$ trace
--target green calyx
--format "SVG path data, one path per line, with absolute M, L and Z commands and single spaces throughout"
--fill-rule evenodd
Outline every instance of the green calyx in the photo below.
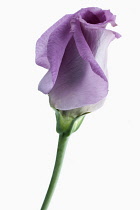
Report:
M 68 116 L 64 114 L 64 113 L 59 110 L 56 110 L 56 122 L 57 120 L 56 130 L 59 134 L 63 134 L 67 136 L 71 135 L 73 132 L 77 131 L 80 126 L 82 123 L 84 119 L 86 113 L 82 115 L 75 117 Z

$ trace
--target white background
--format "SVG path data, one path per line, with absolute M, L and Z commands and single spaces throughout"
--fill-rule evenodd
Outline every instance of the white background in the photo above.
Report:
M 108 66 L 110 86 L 110 90 L 105 105 L 99 110 L 87 116 L 84 121 L 81 127 L 76 133 L 72 135 L 69 141 L 63 166 L 60 178 L 50 206 L 48 210 L 69 210 L 73 209 L 88 210 L 140 210 L 140 128 L 139 124 L 140 120 L 140 102 L 139 98 L 140 94 L 140 36 L 139 23 L 140 17 L 138 0 L 129 1 L 115 0 L 64 0 L 51 0 L 21 1 L 13 0 L 11 1 L 3 1 L 1 8 L 0 57 L 0 121 L 1 121 L 0 130 L 0 210 L 40 210 L 49 182 L 54 164 L 58 135 L 55 131 L 55 115 L 53 110 L 49 107 L 48 97 L 37 90 L 38 83 L 46 72 L 46 70 L 36 65 L 34 61 L 35 57 L 35 45 L 36 41 L 45 30 L 65 14 L 69 14 L 75 12 L 83 7 L 94 6 L 100 7 L 104 9 L 111 9 L 112 13 L 116 14 L 118 26 L 113 29 L 119 32 L 123 37 L 112 42 L 109 48 L 108 59 Z

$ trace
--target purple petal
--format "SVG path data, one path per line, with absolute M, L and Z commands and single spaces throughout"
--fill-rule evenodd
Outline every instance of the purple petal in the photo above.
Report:
M 41 81 L 38 88 L 39 90 L 46 94 L 51 90 L 56 80 L 61 62 L 63 57 L 66 46 L 72 35 L 70 32 L 70 24 L 69 24 L 71 17 L 71 15 L 68 15 L 63 18 L 63 21 L 59 21 L 62 23 L 57 26 L 49 36 L 49 38 L 47 38 L 47 44 L 44 44 L 44 48 L 42 48 L 42 53 L 44 53 L 46 57 L 45 58 L 46 65 L 47 63 L 49 63 L 49 73 L 46 74 Z M 44 57 L 41 57 L 37 60 L 42 62 L 42 60 Z M 44 63 L 41 63 L 43 67 L 45 67 Z M 45 33 L 44 35 L 44 41 L 45 39 Z M 38 42 L 41 43 L 41 42 L 42 41 Z
M 62 61 L 57 79 L 55 84 L 49 94 L 50 102 L 51 105 L 57 109 L 64 110 L 68 110 L 76 108 L 85 106 L 90 104 L 94 104 L 103 99 L 107 95 L 108 89 L 108 83 L 103 79 L 95 73 L 93 72 L 89 63 L 81 57 L 77 49 L 74 39 L 72 38 L 68 44 Z
M 49 68 L 50 66 L 47 55 L 47 47 L 49 38 L 51 34 L 54 30 L 60 26 L 61 26 L 62 23 L 68 19 L 71 15 L 66 15 L 63 17 L 52 26 L 45 32 L 42 35 L 37 41 L 36 46 L 36 64 L 45 68 Z
M 72 33 L 70 33 L 70 21 L 72 16 L 68 16 L 64 21 L 58 28 L 53 31 L 49 38 L 47 48 L 47 55 L 50 65 L 50 70 L 52 74 L 53 84 L 56 81 L 62 59 L 67 45 L 69 41 L 72 36 Z
M 90 8 L 82 9 L 76 13 L 78 17 L 79 20 L 84 24 L 85 24 L 86 27 L 91 28 L 95 28 L 93 29 L 98 28 L 98 29 L 101 28 L 105 28 L 108 23 L 111 23 L 112 26 L 116 26 L 115 20 L 116 18 L 116 16 L 111 13 L 110 10 L 103 10 L 99 8 L 95 7 L 96 8 Z

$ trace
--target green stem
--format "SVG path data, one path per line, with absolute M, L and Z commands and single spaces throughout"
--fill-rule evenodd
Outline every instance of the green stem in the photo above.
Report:
M 58 144 L 57 153 L 56 157 L 55 164 L 52 176 L 48 190 L 45 197 L 44 201 L 42 205 L 41 210 L 47 210 L 48 207 L 52 196 L 58 179 L 60 172 L 63 160 L 66 147 L 68 139 L 68 136 L 64 135 L 65 134 L 60 134 L 59 136 L 59 140 Z

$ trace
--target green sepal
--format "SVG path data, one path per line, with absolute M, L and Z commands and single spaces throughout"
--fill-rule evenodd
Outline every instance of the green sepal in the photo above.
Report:
M 62 133 L 66 135 L 67 136 L 68 136 L 74 132 L 78 130 L 78 129 L 82 123 L 84 119 L 85 115 L 85 114 L 78 116 L 74 118 L 66 115 L 62 115 L 61 111 L 57 110 L 55 110 L 56 112 L 56 119 L 57 123 L 56 126 L 56 130 L 59 134 L 63 134 Z

